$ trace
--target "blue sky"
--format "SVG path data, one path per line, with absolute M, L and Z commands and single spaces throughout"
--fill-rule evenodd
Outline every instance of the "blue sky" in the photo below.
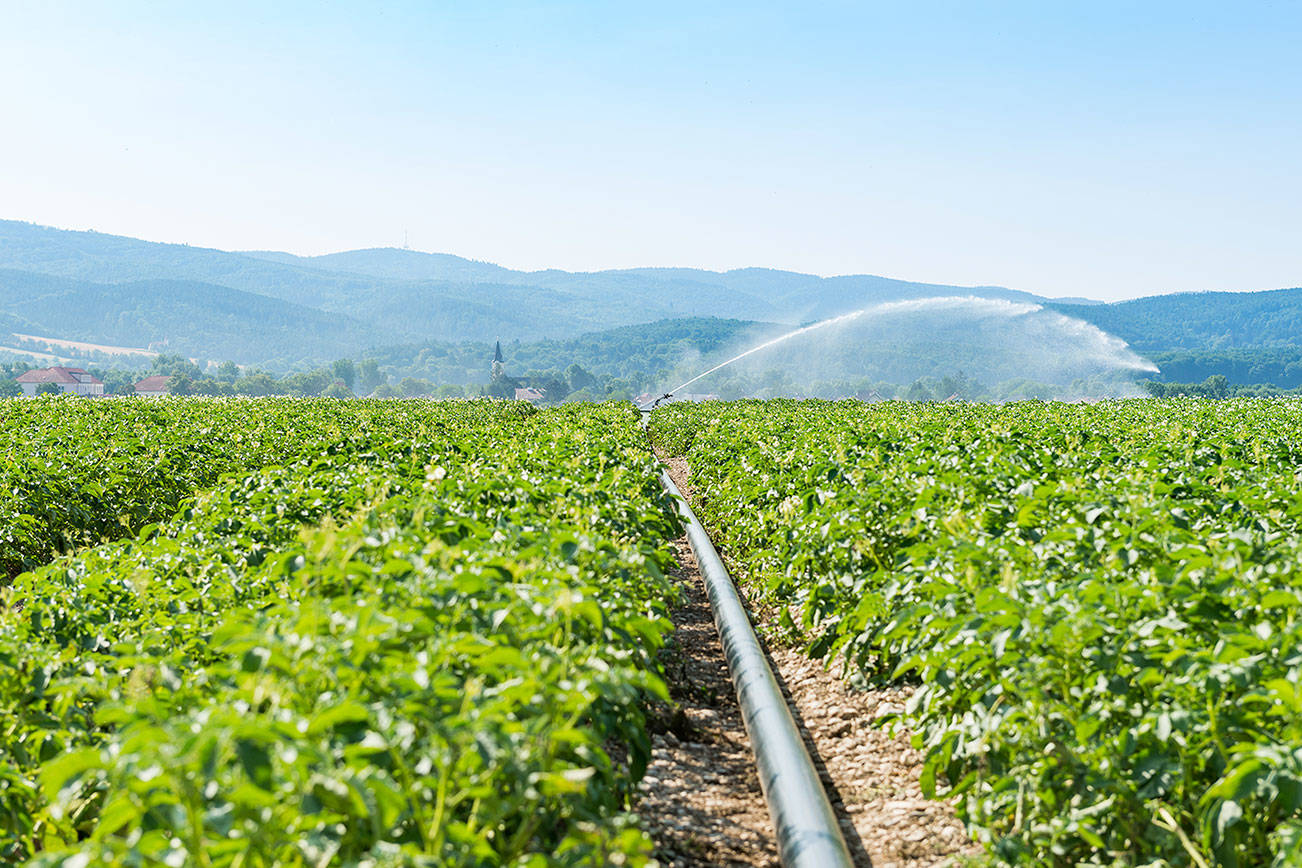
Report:
M 1275 288 L 1302 283 L 1302 3 L 502 3 L 492 2 L 316 3 L 10 2 L 0 4 L 0 217 L 228 249 L 271 248 L 306 254 L 403 244 L 526 268 L 588 269 L 650 265 L 726 268 L 756 265 L 828 274 L 859 273 L 1110 299 L 1181 290 Z

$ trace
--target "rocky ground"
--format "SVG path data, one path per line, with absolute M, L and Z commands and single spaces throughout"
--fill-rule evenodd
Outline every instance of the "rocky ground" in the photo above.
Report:
M 673 616 L 677 629 L 664 659 L 676 709 L 660 709 L 652 762 L 642 786 L 642 798 L 637 809 L 657 847 L 657 857 L 665 866 L 777 866 L 772 826 L 762 796 L 749 745 L 696 562 L 685 539 L 678 543 L 683 599 Z M 957 864 L 963 855 L 977 853 L 948 804 L 923 799 L 918 782 L 922 756 L 910 746 L 907 732 L 890 733 L 873 722 L 880 716 L 901 709 L 909 694 L 906 688 L 857 690 L 795 649 L 770 648 L 770 659 L 825 784 L 856 863 L 874 868 L 917 868 Z M 689 469 L 681 459 L 670 459 L 670 472 L 682 491 L 691 496 Z

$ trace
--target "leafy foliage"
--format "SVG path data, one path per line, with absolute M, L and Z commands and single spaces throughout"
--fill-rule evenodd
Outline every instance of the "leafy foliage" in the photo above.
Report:
M 239 402 L 244 416 L 322 417 L 317 429 L 342 421 L 334 448 L 299 455 L 292 432 L 280 435 L 290 457 L 279 465 L 230 473 L 150 533 L 82 551 L 16 578 L 0 613 L 0 840 L 11 841 L 2 857 L 42 865 L 642 865 L 650 846 L 624 810 L 650 750 L 641 710 L 646 695 L 665 695 L 653 660 L 668 628 L 667 541 L 679 532 L 630 409 L 613 405 L 571 407 L 540 413 L 519 403 Z M 222 415 L 221 402 L 192 402 Z
M 336 451 L 358 419 L 357 412 L 322 404 L 164 401 L 97 401 L 45 398 L 0 402 L 0 565 L 8 577 L 48 561 L 55 554 L 135 533 L 150 524 L 169 518 L 184 498 L 217 482 L 222 475 Z M 372 406 L 365 416 L 375 417 L 381 412 Z
M 741 576 L 783 610 L 788 628 L 817 656 L 838 660 L 863 677 L 918 681 L 909 714 L 927 751 L 923 787 L 956 800 L 998 861 L 1034 865 L 1296 865 L 1302 833 L 1302 504 L 1295 495 L 1302 478 L 1302 405 L 1287 401 L 1112 401 L 1094 406 L 1030 403 L 1001 406 L 787 402 L 675 405 L 653 413 L 649 429 L 660 447 L 689 459 L 697 509 Z

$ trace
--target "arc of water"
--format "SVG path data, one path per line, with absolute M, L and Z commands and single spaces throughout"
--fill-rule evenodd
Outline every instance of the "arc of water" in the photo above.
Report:
M 979 304 L 990 307 L 993 312 L 1012 317 L 1024 315 L 1044 310 L 1040 305 L 971 296 L 944 296 L 882 303 L 800 327 L 752 347 L 702 372 L 669 391 L 674 394 L 703 378 L 748 356 L 813 331 L 854 320 L 869 314 L 882 314 L 926 309 L 932 307 L 949 307 L 966 304 Z M 1062 320 L 1089 331 L 1099 338 L 1114 342 L 1108 349 L 1120 353 L 1130 353 L 1125 342 L 1079 320 L 1059 314 L 1054 315 Z M 1122 367 L 1142 371 L 1156 371 L 1156 367 L 1135 355 L 1132 359 L 1121 359 Z
M 803 334 L 838 323 L 852 320 L 869 312 L 873 308 L 866 308 L 796 329 L 751 348 L 699 374 L 675 388 L 668 391 L 673 394 L 716 371 L 752 354 L 771 347 Z

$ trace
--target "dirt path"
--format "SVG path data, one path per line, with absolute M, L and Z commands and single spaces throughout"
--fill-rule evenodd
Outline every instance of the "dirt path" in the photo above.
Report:
M 637 809 L 657 848 L 657 857 L 662 866 L 778 866 L 774 832 L 763 797 L 751 750 L 696 560 L 685 538 L 677 543 L 683 599 L 671 615 L 677 628 L 663 655 L 671 695 L 682 713 L 676 715 L 660 708 L 659 733 L 653 736 L 653 758 L 641 787 L 643 795 Z
M 979 854 L 980 848 L 970 842 L 951 805 L 924 798 L 919 783 L 923 754 L 911 747 L 907 731 L 892 736 L 873 721 L 885 714 L 902 711 L 911 691 L 907 688 L 856 690 L 796 649 L 773 649 L 769 656 L 819 771 L 858 864 L 881 868 L 918 868 L 954 864 L 953 856 Z
M 667 670 L 674 699 L 683 705 L 683 717 L 655 739 L 654 757 L 639 807 L 664 865 L 777 865 L 773 833 L 695 558 L 684 540 L 679 543 L 685 599 L 673 618 L 678 627 Z M 910 694 L 907 688 L 856 690 L 796 649 L 770 649 L 769 658 L 820 772 L 857 865 L 875 868 L 918 868 L 956 864 L 958 856 L 978 853 L 948 804 L 924 799 L 918 784 L 922 755 L 910 746 L 907 731 L 891 736 L 873 722 L 880 716 L 901 709 Z M 670 474 L 684 494 L 692 496 L 689 468 L 682 459 L 669 459 Z

